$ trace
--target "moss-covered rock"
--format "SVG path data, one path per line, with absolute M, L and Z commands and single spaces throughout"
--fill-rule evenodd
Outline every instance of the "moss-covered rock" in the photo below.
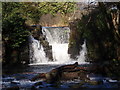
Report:
M 79 51 L 81 50 L 81 45 L 83 44 L 84 40 L 83 36 L 82 38 L 83 32 L 84 31 L 80 31 L 79 28 L 79 24 L 80 20 L 78 19 L 74 21 L 69 24 L 70 30 L 70 36 L 69 43 L 68 52 L 71 56 L 71 58 L 76 59 L 76 56 L 79 55 Z

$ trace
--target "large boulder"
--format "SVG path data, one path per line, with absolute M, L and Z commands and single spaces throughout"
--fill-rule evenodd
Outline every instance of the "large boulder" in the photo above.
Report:
M 38 79 L 46 79 L 46 74 L 45 73 L 41 73 L 37 75 L 30 80 L 33 81 L 34 81 Z
M 46 82 L 51 83 L 55 83 L 60 81 L 61 80 L 67 80 L 78 79 L 78 78 L 82 80 L 87 78 L 87 70 L 85 68 L 81 68 L 79 67 L 77 61 L 76 63 L 69 65 L 64 65 L 60 67 L 53 69 L 49 72 L 47 73 L 42 73 L 36 76 L 31 79 L 33 81 L 40 79 L 44 79 Z

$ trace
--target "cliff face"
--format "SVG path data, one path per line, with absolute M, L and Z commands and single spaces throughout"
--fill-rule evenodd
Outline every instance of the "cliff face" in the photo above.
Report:
M 83 34 L 83 31 L 80 32 L 79 29 L 79 24 L 80 20 L 78 19 L 74 21 L 69 24 L 70 30 L 71 30 L 70 33 L 69 45 L 68 49 L 68 53 L 69 53 L 71 58 L 76 59 L 76 56 L 80 54 L 79 53 L 81 49 L 81 45 L 83 44 L 84 40 L 83 36 L 82 38 Z

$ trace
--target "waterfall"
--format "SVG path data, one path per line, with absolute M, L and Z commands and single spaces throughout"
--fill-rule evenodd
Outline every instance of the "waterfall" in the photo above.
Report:
M 47 57 L 46 59 L 45 53 L 43 49 L 43 47 L 38 40 L 35 40 L 31 35 L 30 41 L 31 39 L 30 47 L 31 51 L 30 49 L 30 58 L 31 64 L 73 64 L 75 62 L 79 62 L 77 63 L 82 64 L 86 63 L 85 60 L 85 54 L 87 53 L 86 46 L 86 42 L 84 42 L 84 44 L 82 46 L 82 50 L 80 52 L 80 57 L 79 55 L 77 60 L 72 60 L 67 52 L 68 51 L 68 47 L 69 37 L 70 29 L 67 27 L 43 27 L 42 30 L 43 33 L 46 37 L 46 39 L 52 47 L 53 61 L 49 61 Z
M 30 51 L 30 63 L 43 63 L 43 61 L 46 62 L 49 60 L 45 57 L 45 51 L 44 53 L 43 46 L 39 44 L 41 43 L 37 40 L 33 38 L 33 36 L 28 37 L 30 38 L 30 45 L 29 43 Z
M 43 32 L 47 39 L 50 45 L 52 45 L 52 50 L 54 61 L 54 63 L 61 64 L 65 63 L 70 62 L 69 54 L 67 53 L 68 49 L 68 45 L 69 35 L 70 29 L 67 27 L 61 28 L 63 27 L 59 28 L 47 28 L 43 27 Z
M 82 46 L 82 50 L 80 51 L 80 55 L 78 57 L 78 63 L 80 64 L 87 63 L 85 62 L 86 58 L 87 50 L 86 45 L 86 41 L 84 41 L 84 44 Z

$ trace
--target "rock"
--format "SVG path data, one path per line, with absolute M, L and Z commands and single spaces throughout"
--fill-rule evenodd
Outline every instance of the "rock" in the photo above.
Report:
M 84 43 L 84 38 L 82 37 L 84 32 L 83 30 L 79 31 L 81 29 L 76 25 L 78 25 L 80 20 L 79 19 L 75 19 L 75 20 L 69 23 L 69 27 L 71 31 L 70 32 L 69 45 L 68 49 L 68 53 L 69 53 L 71 58 L 76 59 L 77 59 L 77 55 L 78 56 L 80 51 L 82 47 L 83 41 Z
M 66 65 L 56 68 L 63 71 L 64 71 L 68 70 L 73 69 L 78 66 L 78 62 L 74 62 L 76 63 L 70 65 Z
M 42 26 L 40 25 L 32 25 L 34 26 L 30 26 L 32 27 L 32 32 L 31 30 L 32 35 L 35 39 L 39 40 L 40 35 L 42 35 Z
M 89 83 L 91 85 L 98 85 L 104 83 L 101 81 L 95 81 L 89 80 L 85 82 Z
M 51 62 L 53 59 L 52 50 L 52 46 L 48 44 L 48 46 L 44 46 L 44 50 L 46 54 L 46 58 L 47 56 Z
M 38 82 L 33 85 L 35 86 L 42 85 L 44 83 L 40 82 Z
M 78 71 L 74 71 L 76 72 L 63 72 L 62 75 L 62 79 L 65 80 L 69 80 L 81 78 L 79 79 L 85 79 L 86 78 L 86 74 L 84 72 Z
M 85 84 L 85 81 L 80 81 L 79 83 L 71 85 L 70 88 L 84 88 L 86 87 L 81 86 Z
M 85 72 L 88 72 L 84 69 L 78 66 L 78 62 L 75 63 L 70 65 L 65 65 L 54 69 L 47 73 L 42 73 L 38 75 L 31 79 L 32 81 L 40 79 L 43 79 L 44 78 L 46 82 L 51 83 L 55 83 L 61 80 L 70 80 L 80 78 L 82 80 L 87 79 L 87 73 Z
M 33 85 L 32 85 L 30 90 L 38 90 L 38 86 L 43 85 L 43 83 L 41 82 L 37 82 Z
M 46 58 L 47 56 L 49 60 L 52 61 L 53 61 L 52 48 L 52 46 L 48 44 L 50 43 L 46 40 L 44 35 L 41 35 L 39 39 L 44 49 L 46 56 Z
M 41 73 L 31 79 L 31 81 L 34 81 L 40 79 L 46 79 L 45 73 Z

